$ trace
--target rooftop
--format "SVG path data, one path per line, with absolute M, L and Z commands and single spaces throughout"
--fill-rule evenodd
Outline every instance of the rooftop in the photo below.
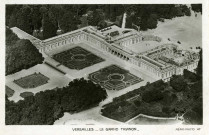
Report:
M 163 45 L 161 43 L 154 41 L 142 41 L 136 44 L 133 44 L 125 46 L 124 48 L 127 48 L 133 51 L 134 52 L 140 54 L 138 53 L 142 53 L 153 49 L 157 47 Z

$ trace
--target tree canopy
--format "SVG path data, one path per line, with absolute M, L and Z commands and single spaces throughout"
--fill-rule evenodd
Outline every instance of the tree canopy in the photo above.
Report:
M 25 97 L 25 99 L 21 100 L 16 103 L 12 101 L 9 101 L 6 97 L 6 124 L 9 125 L 50 125 L 54 123 L 54 121 L 58 119 L 64 115 L 64 112 L 76 113 L 90 108 L 96 106 L 103 100 L 107 97 L 107 94 L 105 90 L 98 85 L 94 84 L 93 82 L 85 80 L 83 78 L 79 79 L 76 79 L 71 82 L 70 82 L 68 86 L 62 88 L 58 88 L 54 90 L 50 90 L 42 91 L 38 93 L 34 96 Z
M 148 4 L 150 5 L 142 4 L 136 4 L 132 5 L 128 4 L 110 4 L 106 5 L 102 4 L 92 5 L 85 5 L 79 4 L 81 5 L 6 5 L 6 25 L 10 27 L 14 27 L 15 26 L 31 34 L 33 33 L 33 30 L 38 30 L 43 26 L 43 37 L 38 37 L 45 39 L 54 36 L 59 28 L 65 33 L 79 28 L 88 25 L 96 26 L 101 29 L 109 25 L 114 24 L 121 25 L 122 19 L 125 12 L 127 13 L 126 26 L 128 28 L 132 28 L 137 29 L 133 24 L 140 26 L 141 30 L 152 29 L 157 27 L 157 22 L 161 19 L 172 19 L 172 18 L 186 15 L 189 16 L 191 15 L 190 10 L 186 5 L 164 4 Z M 200 11 L 199 5 L 192 5 L 192 9 L 196 11 Z M 87 24 L 85 21 L 84 16 L 87 17 Z M 80 25 L 84 23 L 86 25 Z
M 202 13 L 202 4 L 191 4 L 192 9 L 193 11 Z
M 6 75 L 7 75 L 23 70 L 21 69 L 26 69 L 31 67 L 37 64 L 39 64 L 43 62 L 44 58 L 43 58 L 41 53 L 39 53 L 38 49 L 28 40 L 24 39 L 20 39 L 8 28 L 6 28 Z
M 198 75 L 199 79 L 202 79 L 202 67 L 203 69 L 202 64 L 202 48 L 201 51 L 199 53 L 200 59 L 198 63 L 197 69 L 196 73 L 197 71 L 197 77 Z
M 173 88 L 174 89 L 178 92 L 183 91 L 187 88 L 187 84 L 183 77 L 184 76 L 178 75 L 173 75 L 170 80 L 170 84 Z

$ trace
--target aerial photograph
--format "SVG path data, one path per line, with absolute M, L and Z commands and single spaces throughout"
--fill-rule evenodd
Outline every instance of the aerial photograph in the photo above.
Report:
M 194 4 L 189 4 L 6 4 L 5 15 L 5 87 L 5 124 L 9 125 L 203 125 L 203 110 L 202 39 L 202 4 Z

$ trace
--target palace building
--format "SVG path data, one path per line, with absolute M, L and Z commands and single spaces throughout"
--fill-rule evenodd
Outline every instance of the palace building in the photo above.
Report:
M 199 55 L 198 53 L 186 50 L 180 50 L 176 44 L 172 43 L 167 43 L 163 41 L 160 37 L 152 35 L 144 35 L 140 32 L 132 29 L 121 28 L 115 25 L 113 25 L 103 29 L 99 30 L 94 27 L 90 26 L 86 27 L 73 31 L 50 38 L 45 40 L 39 40 L 33 41 L 34 45 L 38 48 L 41 53 L 49 54 L 49 52 L 58 48 L 65 45 L 71 45 L 81 43 L 90 44 L 94 46 L 98 49 L 107 52 L 112 55 L 114 55 L 127 62 L 136 66 L 140 70 L 144 71 L 150 74 L 157 79 L 161 79 L 165 81 L 169 81 L 172 75 L 177 74 L 175 75 L 183 74 L 183 70 L 187 69 L 190 71 L 194 72 L 197 67 L 199 59 Z

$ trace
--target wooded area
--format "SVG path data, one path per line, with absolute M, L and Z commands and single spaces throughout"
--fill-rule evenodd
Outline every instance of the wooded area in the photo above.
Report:
M 8 28 L 6 28 L 6 75 L 12 74 L 16 72 L 20 71 L 23 69 L 27 69 L 35 65 L 40 64 L 43 62 L 44 58 L 43 58 L 41 53 L 39 53 L 38 49 L 28 40 L 24 39 L 20 39 Z
M 21 100 L 16 103 L 12 101 L 9 101 L 6 96 L 6 125 L 51 125 L 55 122 L 54 121 L 58 119 L 64 115 L 64 112 L 75 113 L 88 109 L 92 107 L 96 106 L 107 97 L 107 94 L 105 90 L 98 85 L 88 80 L 84 80 L 82 77 L 80 80 L 76 79 L 70 82 L 68 86 L 61 88 L 57 88 L 54 90 L 48 90 L 37 93 L 33 96 L 25 97 L 25 99 Z
M 202 51 L 200 51 L 200 61 L 199 61 L 196 74 L 189 71 L 185 69 L 184 71 L 184 75 L 173 75 L 170 81 L 166 83 L 161 80 L 151 83 L 147 83 L 147 85 L 134 90 L 113 99 L 113 102 L 110 103 L 103 106 L 103 108 L 101 111 L 104 116 L 120 121 L 124 122 L 136 116 L 141 113 L 146 115 L 160 117 L 174 117 L 178 114 L 180 115 L 184 114 L 184 119 L 186 123 L 184 124 L 202 124 L 203 120 L 203 116 L 202 91 Z
M 112 4 L 100 5 L 101 4 L 83 5 L 79 5 L 6 5 L 6 25 L 10 27 L 14 27 L 15 26 L 30 34 L 32 34 L 37 37 L 41 39 L 46 39 L 54 36 L 61 33 L 64 33 L 75 30 L 81 27 L 87 26 L 89 25 L 96 26 L 101 29 L 109 25 L 115 24 L 121 26 L 123 15 L 125 11 L 127 13 L 126 24 L 126 28 L 132 28 L 137 29 L 135 25 L 141 26 L 141 30 L 153 29 L 157 27 L 157 21 L 165 19 L 172 19 L 172 18 L 186 15 L 189 16 L 191 15 L 190 10 L 186 5 L 162 4 L 137 4 L 133 5 L 125 4 L 116 5 Z M 192 10 L 200 13 L 202 9 L 201 5 L 192 5 Z M 62 31 L 60 32 L 56 30 Z

